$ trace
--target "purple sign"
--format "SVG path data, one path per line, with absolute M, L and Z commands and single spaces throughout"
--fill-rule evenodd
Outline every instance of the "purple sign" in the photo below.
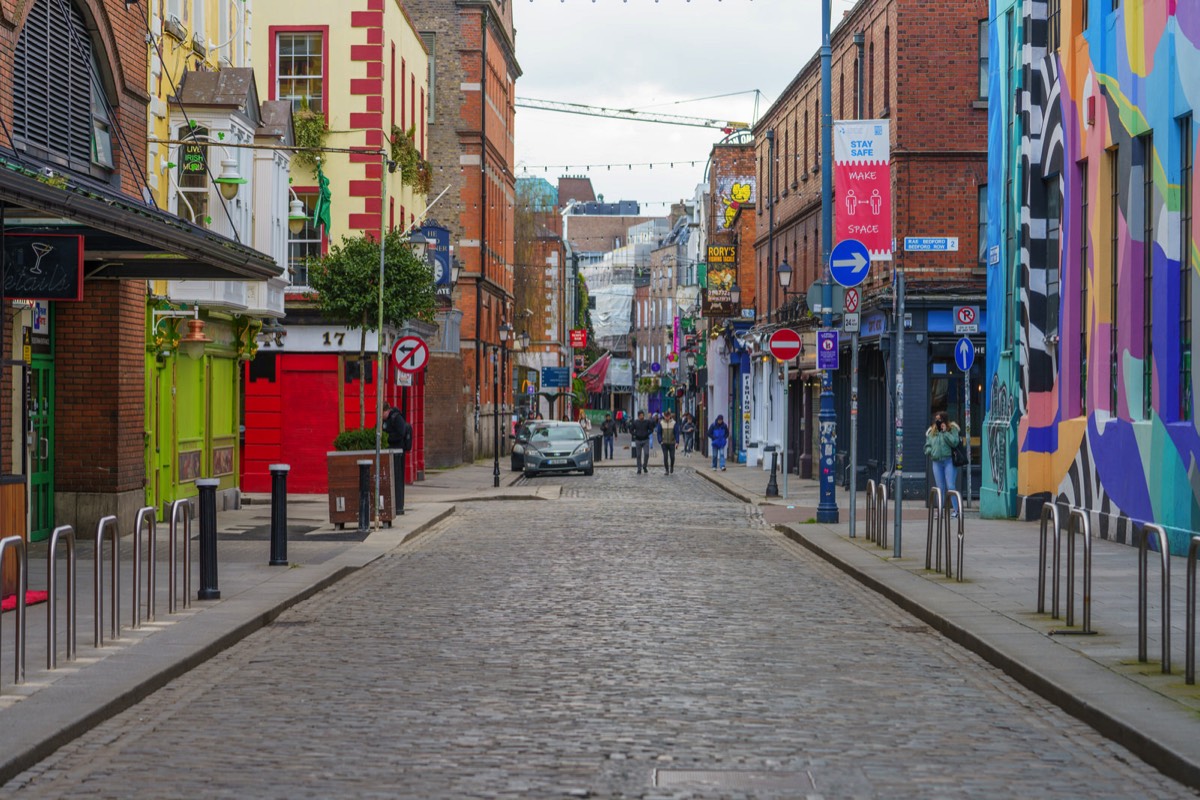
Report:
M 825 330 L 817 332 L 817 369 L 826 370 L 836 371 L 839 367 L 839 346 L 837 330 Z

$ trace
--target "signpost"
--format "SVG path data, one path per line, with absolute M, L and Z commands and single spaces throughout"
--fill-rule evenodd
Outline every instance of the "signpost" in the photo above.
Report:
M 960 334 L 975 334 L 979 332 L 979 317 L 980 315 L 978 306 L 957 306 L 953 308 L 955 324 L 955 333 Z
M 831 252 L 829 263 L 830 273 L 834 281 L 847 288 L 855 287 L 862 283 L 867 276 L 870 263 L 870 256 L 865 245 L 855 239 L 846 239 L 838 243 Z
M 819 330 L 817 334 L 817 368 L 821 370 L 836 371 L 839 367 L 839 336 L 837 330 Z
M 783 490 L 782 495 L 785 501 L 788 497 L 788 407 L 787 396 L 789 381 L 789 362 L 801 354 L 803 350 L 803 344 L 800 336 L 796 331 L 789 329 L 780 329 L 773 333 L 768 342 L 768 347 L 771 353 L 775 358 L 783 363 L 783 391 L 784 395 L 782 428 L 784 432 L 782 453 L 783 463 Z
M 541 367 L 541 384 L 543 388 L 561 388 L 570 386 L 571 378 L 569 367 Z
M 964 496 L 964 508 L 970 503 L 972 478 L 971 470 L 972 462 L 972 456 L 970 440 L 971 422 L 970 395 L 970 372 L 975 356 L 975 348 L 970 339 L 964 336 L 956 343 L 954 352 L 956 365 L 963 373 L 963 392 L 965 435 L 965 447 L 967 455 L 966 476 L 966 492 Z
M 573 349 L 584 350 L 587 346 L 587 329 L 571 329 L 569 333 L 569 346 Z
M 850 459 L 849 512 L 849 529 L 851 538 L 856 536 L 857 447 L 858 359 L 858 334 L 860 327 L 860 318 L 858 310 L 860 303 L 860 294 L 856 287 L 864 281 L 869 271 L 870 257 L 866 247 L 858 240 L 848 239 L 836 245 L 830 256 L 830 273 L 838 283 L 847 287 L 843 307 L 843 329 L 851 335 Z
M 832 306 L 828 309 L 823 308 L 823 297 L 824 285 L 822 280 L 817 280 L 811 284 L 806 294 L 806 300 L 809 308 L 815 313 L 833 312 L 838 307 L 844 304 L 844 296 L 846 289 L 841 285 L 836 283 L 831 285 L 832 292 L 831 297 Z
M 904 250 L 910 252 L 957 252 L 959 248 L 959 241 L 957 237 L 904 237 Z

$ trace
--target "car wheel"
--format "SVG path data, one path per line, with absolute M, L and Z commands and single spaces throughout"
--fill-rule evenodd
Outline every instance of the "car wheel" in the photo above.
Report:
M 585 476 L 592 476 L 594 473 L 594 469 L 593 467 L 589 467 L 582 471 Z
M 511 458 L 511 471 L 518 472 L 522 470 L 523 466 L 514 455 Z
M 528 479 L 531 478 L 536 477 L 537 472 L 529 469 L 524 469 L 524 477 Z

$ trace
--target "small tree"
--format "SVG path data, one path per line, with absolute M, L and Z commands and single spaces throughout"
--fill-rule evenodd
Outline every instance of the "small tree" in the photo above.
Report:
M 343 236 L 340 244 L 332 246 L 326 256 L 309 259 L 308 276 L 312 292 L 306 297 L 316 300 L 322 313 L 329 321 L 360 329 L 359 363 L 365 368 L 367 332 L 379 330 L 379 280 L 380 246 L 375 236 L 363 235 L 352 238 Z M 415 257 L 399 231 L 393 230 L 386 234 L 384 256 L 383 321 L 385 326 L 397 326 L 412 318 L 428 322 L 433 320 L 436 301 L 432 272 L 427 264 Z M 365 427 L 365 374 L 359 386 L 360 427 Z

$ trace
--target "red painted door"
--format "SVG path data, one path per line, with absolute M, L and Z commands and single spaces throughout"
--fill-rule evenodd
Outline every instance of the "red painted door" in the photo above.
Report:
M 339 432 L 338 417 L 338 393 L 341 386 L 338 355 L 287 354 L 281 356 L 280 378 L 282 399 L 281 459 L 291 465 L 288 484 L 289 493 L 325 493 L 327 489 L 327 453 L 333 449 L 333 441 Z

